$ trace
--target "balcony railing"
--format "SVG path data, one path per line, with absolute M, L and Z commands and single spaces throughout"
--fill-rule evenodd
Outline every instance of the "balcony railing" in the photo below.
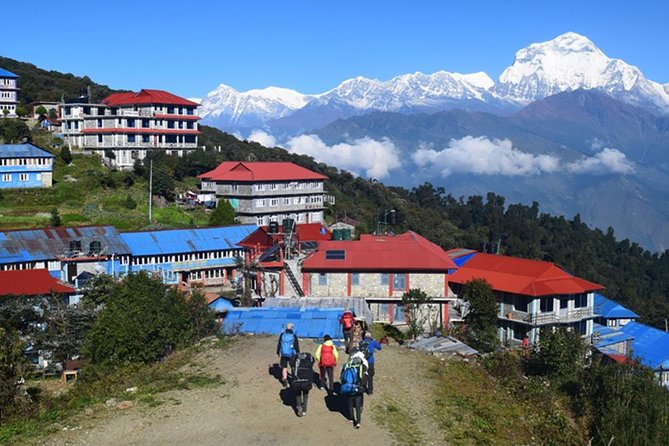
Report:
M 571 310 L 564 312 L 528 313 L 509 309 L 505 304 L 502 307 L 503 312 L 501 318 L 526 323 L 532 325 L 542 325 L 560 323 L 564 323 L 577 322 L 592 317 L 594 313 L 592 307 L 587 307 Z

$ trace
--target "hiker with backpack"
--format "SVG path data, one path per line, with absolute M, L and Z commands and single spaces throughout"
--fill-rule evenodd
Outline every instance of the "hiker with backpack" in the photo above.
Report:
M 288 387 L 288 372 L 287 368 L 289 364 L 292 364 L 295 357 L 300 351 L 299 346 L 299 341 L 294 332 L 294 323 L 288 323 L 284 332 L 279 337 L 277 348 L 277 355 L 280 359 L 280 364 L 282 376 L 282 383 L 284 387 Z
M 356 351 L 349 358 L 342 370 L 340 378 L 341 383 L 340 390 L 340 394 L 347 397 L 347 403 L 349 411 L 349 418 L 356 429 L 360 428 L 362 409 L 365 389 L 368 377 L 367 373 L 368 363 L 364 356 L 364 352 Z
M 370 332 L 367 332 L 359 344 L 359 351 L 363 352 L 368 362 L 368 379 L 366 388 L 366 392 L 369 396 L 373 394 L 373 379 L 375 372 L 375 358 L 374 356 L 375 350 L 381 350 L 382 348 L 381 344 L 373 338 Z
M 336 347 L 333 343 L 330 336 L 326 334 L 324 337 L 324 342 L 319 345 L 315 353 L 316 360 L 319 362 L 320 382 L 320 388 L 326 387 L 328 394 L 333 393 L 333 386 L 334 382 L 333 378 L 334 370 L 338 360 L 338 351 Z M 326 378 L 326 372 L 327 374 L 327 388 L 325 384 Z
M 355 328 L 356 323 L 355 314 L 351 312 L 349 307 L 346 307 L 344 312 L 340 318 L 339 317 L 339 322 L 342 327 L 345 344 L 345 351 L 348 355 L 351 350 L 353 336 Z
M 313 372 L 314 358 L 309 352 L 302 352 L 297 355 L 295 362 L 293 377 L 290 384 L 291 389 L 294 391 L 296 403 L 295 411 L 298 417 L 306 416 L 307 410 L 308 396 L 313 384 Z

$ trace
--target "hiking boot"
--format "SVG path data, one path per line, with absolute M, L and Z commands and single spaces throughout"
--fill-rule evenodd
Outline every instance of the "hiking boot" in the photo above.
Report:
M 306 416 L 307 412 L 308 411 L 304 410 L 302 412 L 302 416 Z
M 360 427 L 360 423 L 356 423 L 355 426 L 356 429 L 359 429 Z
M 303 416 L 303 412 L 302 411 L 298 409 L 297 411 L 297 415 L 298 417 L 302 417 Z

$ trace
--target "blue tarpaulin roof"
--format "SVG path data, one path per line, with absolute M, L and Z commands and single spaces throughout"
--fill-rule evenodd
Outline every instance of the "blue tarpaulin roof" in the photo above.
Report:
M 258 228 L 256 225 L 239 225 L 235 226 L 188 229 L 130 232 L 122 233 L 121 237 L 129 247 L 134 256 L 140 256 L 174 254 L 196 252 L 217 251 L 231 249 L 241 249 L 237 244 Z
M 288 323 L 292 322 L 295 326 L 294 330 L 299 338 L 321 338 L 328 333 L 333 339 L 342 337 L 339 321 L 339 315 L 343 312 L 343 308 L 298 308 L 294 307 L 272 308 L 262 307 L 264 308 L 236 308 L 229 310 L 224 320 L 221 330 L 226 334 L 241 333 L 246 333 L 278 335 L 283 331 Z
M 121 238 L 117 230 L 112 226 L 87 226 L 83 227 L 63 227 L 23 230 L 12 230 L 0 231 L 0 264 L 6 264 L 19 262 L 42 261 L 55 259 L 61 257 L 68 257 L 71 251 L 70 241 L 79 241 L 81 250 L 85 254 L 89 251 L 91 242 L 99 242 L 104 254 L 128 255 L 131 251 Z
M 663 331 L 637 322 L 629 322 L 620 329 L 626 336 L 633 338 L 632 345 L 632 357 L 639 359 L 642 364 L 653 369 L 658 369 L 669 370 L 669 333 Z
M 47 151 L 39 147 L 29 143 L 22 144 L 0 144 L 0 158 L 54 158 L 54 155 Z
M 594 293 L 594 313 L 600 315 L 603 317 L 609 319 L 634 319 L 639 318 L 639 315 L 619 304 L 597 293 Z
M 235 307 L 234 306 L 229 300 L 224 298 L 225 297 L 219 297 L 213 301 L 208 305 L 210 309 L 215 310 L 213 311 L 220 312 L 227 311 Z

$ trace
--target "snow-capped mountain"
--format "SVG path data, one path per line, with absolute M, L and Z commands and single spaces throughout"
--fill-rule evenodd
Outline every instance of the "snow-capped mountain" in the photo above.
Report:
M 639 69 L 618 59 L 609 58 L 587 38 L 569 31 L 548 42 L 535 43 L 517 52 L 514 63 L 503 72 L 496 83 L 484 72 L 464 74 L 441 71 L 431 74 L 415 73 L 398 76 L 387 81 L 358 77 L 344 81 L 337 87 L 321 94 L 308 96 L 292 90 L 273 87 L 241 93 L 225 85 L 221 85 L 205 97 L 199 110 L 203 123 L 229 130 L 259 127 L 284 135 L 314 130 L 337 120 L 377 111 L 386 111 L 406 113 L 433 112 L 458 108 L 470 111 L 486 111 L 505 115 L 530 103 L 561 92 L 583 89 L 597 89 L 629 104 L 639 106 L 658 114 L 669 114 L 669 84 L 663 85 L 645 78 Z
M 222 84 L 202 99 L 198 112 L 204 123 L 225 129 L 259 126 L 268 121 L 285 116 L 305 106 L 312 97 L 300 93 L 289 89 L 271 87 L 240 92 L 226 85 Z
M 599 89 L 620 100 L 662 113 L 669 112 L 669 95 L 663 85 L 646 79 L 638 68 L 618 59 L 609 58 L 587 38 L 576 33 L 569 32 L 559 36 L 551 41 L 533 44 L 517 52 L 514 63 L 501 74 L 499 81 L 492 90 L 501 96 L 525 104 L 562 92 L 580 89 Z

